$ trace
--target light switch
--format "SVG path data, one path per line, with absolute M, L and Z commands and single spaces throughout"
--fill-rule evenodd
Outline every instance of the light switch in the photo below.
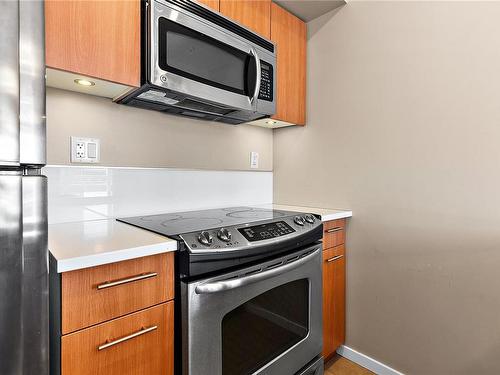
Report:
M 88 158 L 93 158 L 93 159 L 97 158 L 97 147 L 96 143 L 88 143 L 87 146 L 87 154 Z

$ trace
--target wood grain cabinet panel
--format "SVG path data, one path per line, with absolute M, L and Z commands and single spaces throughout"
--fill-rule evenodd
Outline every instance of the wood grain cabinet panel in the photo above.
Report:
M 270 39 L 270 33 L 271 35 L 270 26 L 271 0 L 220 0 L 220 12 L 227 17 L 268 39 Z
M 271 8 L 271 39 L 277 47 L 277 82 L 276 105 L 276 112 L 273 118 L 282 121 L 298 125 L 305 125 L 306 117 L 306 35 L 307 27 L 304 22 L 273 2 Z
M 62 375 L 173 375 L 174 371 L 174 302 L 172 301 L 145 310 L 67 335 L 62 337 L 61 348 L 61 359 Z
M 61 310 L 62 316 L 62 333 L 65 334 L 167 301 L 174 298 L 174 253 L 170 252 L 131 260 L 63 273 L 61 282 L 62 288 L 61 294 L 62 304 Z
M 323 228 L 324 231 L 323 236 L 323 249 L 325 250 L 345 243 L 345 229 L 346 219 L 339 219 L 337 220 L 333 220 L 325 222 Z
M 198 2 L 216 11 L 219 11 L 220 7 L 219 6 L 219 0 L 195 0 Z
M 53 68 L 132 86 L 140 86 L 140 0 L 105 1 L 97 0 L 80 1 L 76 0 L 45 0 L 46 59 L 47 67 Z
M 323 251 L 323 354 L 324 358 L 327 359 L 333 355 L 339 346 L 345 342 L 345 246 L 341 245 L 336 247 Z

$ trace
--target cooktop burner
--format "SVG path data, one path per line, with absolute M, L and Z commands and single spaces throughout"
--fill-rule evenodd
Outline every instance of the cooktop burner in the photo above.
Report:
M 182 212 L 123 218 L 117 220 L 140 227 L 163 235 L 170 236 L 234 225 L 244 224 L 256 221 L 277 219 L 287 216 L 295 215 L 296 213 L 292 212 L 260 208 L 244 207 L 233 207 L 227 208 Z

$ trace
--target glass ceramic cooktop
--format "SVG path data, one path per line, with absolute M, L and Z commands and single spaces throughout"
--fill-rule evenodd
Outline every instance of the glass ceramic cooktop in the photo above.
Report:
M 143 228 L 164 235 L 171 236 L 186 233 L 254 222 L 256 221 L 278 219 L 287 216 L 298 215 L 294 212 L 259 208 L 245 207 L 233 207 L 227 208 L 161 214 L 123 218 L 117 220 Z

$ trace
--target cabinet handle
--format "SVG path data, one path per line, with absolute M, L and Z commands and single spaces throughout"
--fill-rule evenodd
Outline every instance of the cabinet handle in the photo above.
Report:
M 99 346 L 98 347 L 99 352 L 100 351 L 123 342 L 156 330 L 158 327 L 156 326 L 152 326 L 148 328 L 142 328 L 138 331 L 134 333 L 123 337 L 113 341 L 108 342 Z
M 327 233 L 331 233 L 340 231 L 344 229 L 343 227 L 336 227 L 326 230 Z
M 155 277 L 159 274 L 158 273 L 152 272 L 153 273 L 140 274 L 142 275 L 134 276 L 129 278 L 108 282 L 106 282 L 97 286 L 97 289 L 100 290 L 116 286 L 122 285 L 128 283 L 142 280 L 150 278 Z
M 338 255 L 333 257 L 326 260 L 327 263 L 332 262 L 341 258 L 344 257 L 343 253 L 342 255 Z

